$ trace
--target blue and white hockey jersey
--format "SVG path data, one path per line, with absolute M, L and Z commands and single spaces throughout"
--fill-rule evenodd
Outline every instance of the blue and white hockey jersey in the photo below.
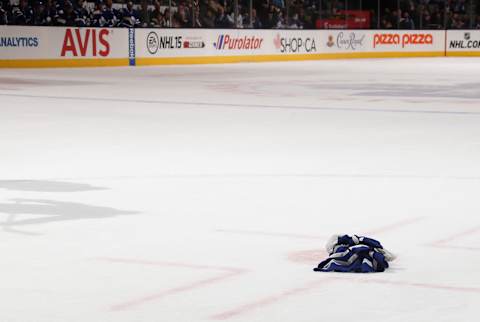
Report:
M 395 256 L 391 253 L 384 249 L 380 242 L 371 238 L 354 235 L 336 235 L 331 238 L 327 245 L 327 250 L 330 256 L 320 263 L 313 271 L 336 272 L 360 272 L 364 273 L 373 272 L 382 272 L 389 267 L 388 262 L 394 260 Z

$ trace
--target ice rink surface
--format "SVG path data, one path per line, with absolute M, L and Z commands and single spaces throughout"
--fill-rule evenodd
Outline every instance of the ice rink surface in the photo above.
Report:
M 477 322 L 480 293 L 480 59 L 440 58 L 436 59 L 366 60 L 133 68 L 0 70 L 0 322 L 183 322 L 224 321 L 267 322 L 370 321 Z M 364 234 L 376 238 L 399 257 L 387 272 L 375 274 L 316 273 L 311 270 L 325 257 L 324 243 L 334 233 Z

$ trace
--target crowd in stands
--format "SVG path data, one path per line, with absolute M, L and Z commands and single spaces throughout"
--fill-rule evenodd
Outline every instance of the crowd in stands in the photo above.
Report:
M 480 2 L 477 0 L 473 1 L 465 0 L 423 0 L 417 1 L 409 0 L 407 1 L 402 1 L 399 9 L 386 8 L 382 17 L 380 25 L 380 29 L 445 29 L 468 29 L 471 27 L 475 29 L 480 29 L 480 15 L 475 12 L 480 8 Z
M 250 11 L 249 0 L 238 0 L 238 8 L 236 12 L 233 0 L 138 0 L 134 3 L 130 1 L 97 0 L 93 3 L 82 0 L 0 0 L 0 25 L 75 26 L 110 27 L 215 28 L 314 29 L 318 19 L 345 19 L 344 9 L 359 10 L 358 5 L 360 0 L 342 0 L 254 0 Z M 470 27 L 480 29 L 480 0 L 401 0 L 399 9 L 396 1 L 382 2 L 380 16 L 376 11 L 376 6 L 361 8 L 371 12 L 371 28 L 392 29 L 444 29 L 466 29 Z M 322 5 L 320 11 L 318 5 Z

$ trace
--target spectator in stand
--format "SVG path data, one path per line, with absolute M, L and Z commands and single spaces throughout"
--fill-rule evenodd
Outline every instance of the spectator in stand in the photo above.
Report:
M 151 15 L 151 20 L 150 27 L 154 27 L 159 28 L 164 26 L 164 19 L 163 14 L 161 10 L 160 2 L 159 1 L 155 1 L 154 4 L 154 9 Z
M 311 6 L 306 9 L 306 10 L 302 7 L 298 7 L 298 19 L 300 24 L 299 28 L 306 29 L 314 29 L 315 27 L 315 21 L 318 14 L 318 12 L 316 8 Z
M 90 13 L 88 9 L 87 2 L 84 0 L 78 0 L 75 10 L 76 17 L 75 26 L 80 27 L 85 27 L 90 25 Z
M 154 1 L 153 2 L 154 10 L 152 12 L 152 16 L 155 16 L 159 14 L 161 15 L 162 14 L 161 9 L 160 1 L 156 0 Z
M 267 15 L 267 18 L 263 24 L 266 29 L 273 29 L 276 25 L 276 20 L 274 16 L 274 12 L 273 11 L 269 11 Z
M 18 6 L 14 6 L 12 10 L 12 16 L 11 14 L 12 21 L 14 25 L 30 25 L 33 21 L 33 10 L 28 4 L 27 0 L 20 0 Z
M 453 1 L 452 5 L 451 3 L 451 8 L 452 12 L 460 14 L 465 14 L 466 12 L 465 4 L 465 0 L 455 0 L 457 1 Z
M 128 1 L 126 6 L 127 7 L 123 8 L 120 14 L 121 19 L 119 25 L 121 27 L 127 27 L 131 28 L 136 27 L 140 25 L 140 22 L 138 12 L 134 9 L 132 1 Z
M 217 1 L 213 0 L 200 0 L 199 5 L 199 11 L 200 9 L 199 15 L 200 21 L 203 27 L 206 28 L 214 28 L 215 26 L 215 19 L 218 11 L 221 6 Z
M 57 25 L 58 13 L 58 6 L 55 0 L 46 0 L 45 7 L 45 15 L 46 25 L 51 26 L 53 25 Z
M 260 20 L 257 16 L 257 13 L 256 9 L 252 9 L 252 13 L 251 22 L 250 21 L 250 16 L 247 22 L 247 25 L 249 28 L 251 23 L 252 28 L 256 29 L 260 29 L 262 28 L 262 24 Z
M 415 29 L 414 23 L 410 16 L 409 11 L 408 13 L 407 11 L 403 13 L 403 16 L 400 21 L 400 29 Z
M 47 13 L 45 9 L 45 5 L 44 5 L 43 1 L 36 1 L 33 10 L 33 19 L 32 24 L 38 26 L 46 26 L 50 24 L 47 20 Z
M 439 28 L 443 28 L 444 24 L 444 15 L 439 11 L 437 11 L 434 15 L 432 19 L 432 23 L 435 25 L 439 26 Z
M 115 9 L 113 8 L 113 4 L 112 0 L 106 0 L 105 3 L 104 9 L 102 13 L 103 18 L 105 22 L 104 25 L 106 27 L 115 27 L 117 24 L 119 20 L 119 12 Z
M 202 25 L 206 28 L 214 28 L 215 26 L 215 17 L 212 9 L 208 8 L 210 9 L 206 9 L 204 14 L 200 16 L 202 20 L 201 21 Z
M 392 24 L 390 20 L 386 18 L 383 18 L 381 21 L 381 29 L 393 29 L 393 28 Z
M 54 2 L 56 10 L 57 15 L 55 21 L 54 20 L 54 25 L 59 26 L 63 25 L 62 21 L 59 21 L 64 14 L 64 1 L 62 0 L 54 1 Z
M 180 27 L 191 27 L 192 25 L 190 18 L 192 18 L 191 17 L 188 11 L 188 8 L 186 8 L 184 3 L 180 3 L 178 6 L 178 8 L 176 14 L 175 13 L 176 20 Z
M 172 27 L 171 22 L 171 16 L 170 18 L 171 13 L 169 9 L 170 8 L 166 8 L 163 15 L 164 15 L 164 19 L 165 23 L 164 22 L 164 27 L 169 28 L 171 28 Z
M 8 19 L 7 10 L 4 9 L 4 5 L 3 1 L 0 1 L 0 25 L 7 25 L 8 23 Z
M 417 8 L 416 4 L 413 2 L 415 1 L 409 0 L 406 6 L 406 8 L 404 8 L 404 11 L 408 12 L 410 16 L 414 13 L 416 12 Z
M 452 29 L 464 29 L 465 27 L 465 23 L 460 15 L 455 13 L 451 18 L 450 22 L 449 23 L 449 28 Z
M 198 5 L 198 3 L 194 8 L 195 13 L 194 27 L 199 28 L 203 28 L 203 25 L 201 19 L 200 13 L 200 9 Z
M 155 28 L 160 28 L 164 27 L 165 23 L 163 14 L 160 12 L 154 12 L 156 11 L 152 12 L 152 17 L 150 25 L 150 27 Z
M 215 19 L 215 27 L 218 28 L 230 28 L 232 27 L 223 7 L 221 7 L 218 9 L 218 13 L 216 18 Z
M 421 27 L 428 29 L 432 28 L 432 24 L 431 17 L 430 13 L 426 10 L 425 11 L 423 14 L 422 22 L 423 26 Z
M 136 0 L 137 2 L 128 1 L 122 10 L 115 9 L 112 0 L 95 0 L 95 10 L 90 10 L 90 0 L 0 0 L 0 24 L 51 26 L 135 27 L 161 27 L 188 28 L 192 27 L 215 28 L 270 28 L 313 29 L 319 16 L 318 0 L 253 0 L 254 9 L 250 18 L 249 0 L 238 0 L 239 4 L 237 22 L 235 18 L 233 0 L 172 0 L 172 18 L 169 11 L 163 8 L 171 2 L 167 0 Z M 401 0 L 399 9 L 396 1 L 384 3 L 384 13 L 380 18 L 380 27 L 386 29 L 404 29 L 425 28 L 440 29 L 445 27 L 455 29 L 474 27 L 480 29 L 480 0 L 474 0 L 473 10 L 478 10 L 472 17 L 470 0 L 433 0 Z M 345 17 L 338 12 L 345 9 L 345 0 L 322 0 L 322 18 L 342 19 Z M 377 26 L 377 13 L 372 9 L 372 28 Z M 356 0 L 347 0 L 351 9 L 356 10 Z M 135 3 L 140 3 L 141 10 L 137 11 Z M 113 0 L 123 3 L 124 0 Z M 287 10 L 290 15 L 287 20 Z
M 285 4 L 284 0 L 273 0 L 272 3 L 272 5 L 280 9 L 281 9 L 285 8 Z
M 277 29 L 285 29 L 287 27 L 284 15 L 282 11 L 278 11 L 277 14 L 276 24 L 274 28 Z
M 142 0 L 141 3 L 140 19 L 141 23 L 141 27 L 145 27 L 144 28 L 149 26 L 151 22 L 151 13 L 148 8 L 148 4 L 147 0 Z
M 289 20 L 289 24 L 288 28 L 291 29 L 303 29 L 303 24 L 299 19 L 299 17 L 297 13 L 295 13 L 292 17 L 290 21 Z
M 233 8 L 231 8 L 230 14 L 227 15 L 227 19 L 228 19 L 230 25 L 235 28 L 243 28 L 243 17 L 241 13 L 241 8 L 239 4 L 239 7 L 237 19 L 236 24 L 235 21 L 235 12 Z
M 265 23 L 268 19 L 270 4 L 269 0 L 259 0 L 260 3 L 256 5 L 256 9 L 258 14 L 259 22 L 260 20 L 264 28 L 268 28 L 265 25 Z
M 394 11 L 393 9 L 391 16 L 391 20 L 390 20 L 392 25 L 394 29 L 396 29 L 400 27 L 401 17 L 401 9 L 395 9 Z
M 95 4 L 95 9 L 91 12 L 90 17 L 90 25 L 93 27 L 103 27 L 105 24 L 105 20 L 103 16 L 104 6 L 103 1 L 101 0 L 97 0 Z
M 65 1 L 63 10 L 61 10 L 59 16 L 57 20 L 58 25 L 63 26 L 75 26 L 75 22 L 77 18 L 75 11 L 71 2 L 67 0 L 68 1 Z

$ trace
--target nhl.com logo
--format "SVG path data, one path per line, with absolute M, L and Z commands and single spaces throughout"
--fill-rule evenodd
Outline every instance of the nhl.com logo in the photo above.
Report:
M 449 48 L 452 49 L 473 49 L 477 50 L 480 49 L 480 39 L 476 38 L 474 33 L 472 38 L 472 32 L 464 32 L 463 37 L 462 41 L 459 35 L 458 38 L 454 38 L 449 41 Z

